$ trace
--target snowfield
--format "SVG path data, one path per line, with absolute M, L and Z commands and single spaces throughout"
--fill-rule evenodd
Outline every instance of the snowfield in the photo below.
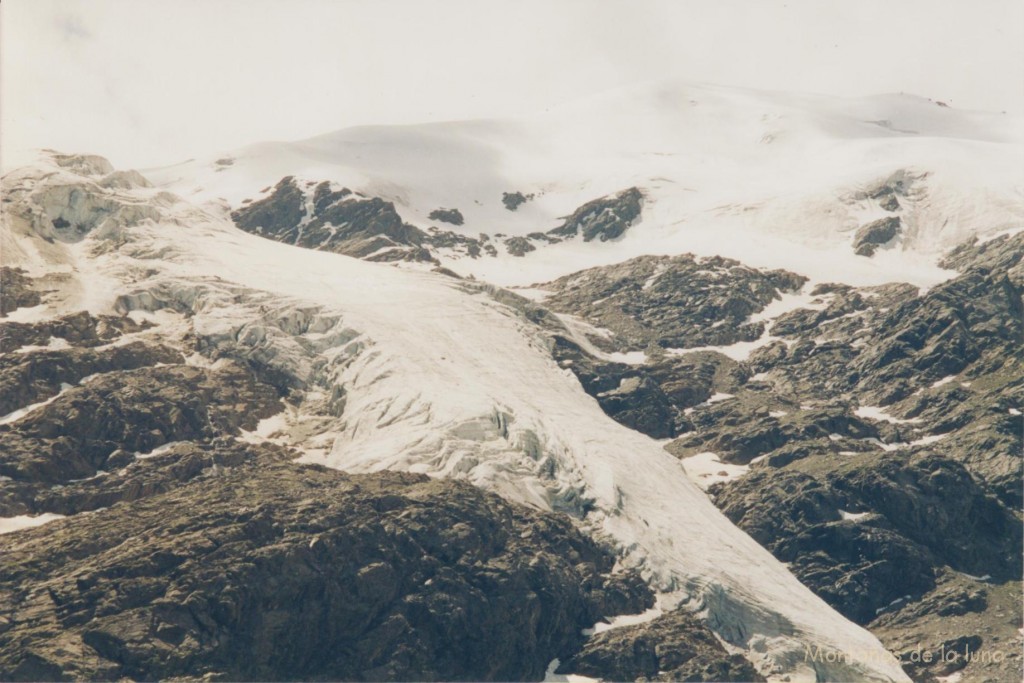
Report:
M 156 184 L 220 212 L 253 198 L 288 174 L 307 180 L 327 180 L 394 202 L 403 219 L 422 228 L 437 224 L 427 217 L 434 208 L 458 208 L 466 218 L 464 226 L 438 225 L 475 237 L 482 232 L 516 237 L 553 228 L 583 203 L 636 185 L 646 195 L 641 220 L 613 243 L 571 241 L 539 249 L 521 258 L 442 259 L 446 268 L 506 287 L 548 281 L 586 267 L 616 263 L 644 254 L 722 255 L 759 267 L 792 269 L 817 281 L 830 281 L 840 272 L 849 285 L 874 285 L 897 280 L 927 286 L 950 276 L 935 266 L 935 255 L 974 235 L 990 235 L 1024 225 L 1024 127 L 1020 117 L 954 110 L 917 96 L 891 95 L 857 99 L 775 93 L 669 81 L 613 91 L 520 120 L 469 121 L 426 125 L 352 128 L 297 142 L 264 143 L 145 173 Z M 850 242 L 859 226 L 887 215 L 900 215 L 905 233 L 870 258 L 855 256 Z M 888 214 L 867 193 L 896 178 L 907 188 L 897 214 Z M 518 191 L 535 197 L 511 213 L 502 205 L 502 193 Z

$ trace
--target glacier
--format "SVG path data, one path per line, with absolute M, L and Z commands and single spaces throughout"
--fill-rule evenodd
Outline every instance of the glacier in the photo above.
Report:
M 40 164 L 5 176 L 4 194 L 17 205 L 5 215 L 5 263 L 54 276 L 55 295 L 31 314 L 45 317 L 72 309 L 146 316 L 159 323 L 151 334 L 195 346 L 203 363 L 231 357 L 257 361 L 272 368 L 294 388 L 282 431 L 307 460 L 350 471 L 403 470 L 464 479 L 526 505 L 570 513 L 590 532 L 613 543 L 625 564 L 639 568 L 655 588 L 702 615 L 723 640 L 744 651 L 766 674 L 813 679 L 906 680 L 898 663 L 869 632 L 845 620 L 805 587 L 762 547 L 732 525 L 686 476 L 682 465 L 654 440 L 612 422 L 570 373 L 551 360 L 547 335 L 522 315 L 517 297 L 492 286 L 280 244 L 241 232 L 218 215 L 142 183 L 110 188 L 107 169 L 77 166 L 53 155 Z M 51 223 L 61 215 L 89 225 L 83 235 L 60 236 Z M 856 655 L 834 661 L 808 661 L 807 647 Z M 70 196 L 77 197 L 72 216 L 65 210 Z

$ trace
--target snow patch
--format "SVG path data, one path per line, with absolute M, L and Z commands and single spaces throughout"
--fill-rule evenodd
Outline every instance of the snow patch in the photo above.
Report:
M 945 434 L 939 434 L 937 435 L 929 435 L 911 442 L 908 445 L 913 447 L 927 445 L 943 440 L 949 435 Z
M 152 458 L 168 452 L 176 446 L 186 442 L 178 441 L 170 441 L 148 452 L 136 452 L 134 457 L 138 460 L 142 460 Z
M 240 430 L 239 440 L 251 443 L 260 443 L 264 441 L 271 441 L 275 443 L 287 443 L 286 432 L 289 427 L 288 421 L 287 410 L 282 410 L 281 412 L 261 420 L 253 431 Z
M 564 675 L 555 673 L 561 663 L 560 659 L 554 658 L 549 664 L 545 672 L 543 683 L 601 683 L 601 680 L 585 676 L 573 674 Z
M 58 519 L 64 518 L 64 515 L 52 513 L 44 513 L 35 516 L 31 515 L 21 515 L 4 518 L 0 518 L 0 534 L 5 534 L 14 532 L 23 529 L 36 527 Z
M 888 422 L 896 424 L 913 424 L 922 422 L 920 418 L 906 419 L 897 418 L 890 415 L 884 408 L 873 406 L 860 406 L 853 413 L 859 417 Z
M 620 615 L 611 618 L 606 621 L 597 622 L 592 628 L 583 629 L 582 634 L 586 636 L 590 636 L 614 629 L 619 628 L 647 623 L 662 615 L 664 611 L 657 605 L 639 614 L 634 614 Z
M 734 480 L 746 474 L 749 470 L 749 466 L 726 463 L 721 462 L 718 455 L 712 452 L 704 452 L 681 459 L 681 463 L 688 477 L 703 490 L 707 490 L 712 484 Z
M 51 336 L 46 345 L 28 345 L 17 349 L 17 353 L 27 353 L 35 351 L 56 350 L 61 350 L 71 348 L 71 346 L 67 340 L 63 338 Z
M 59 392 L 50 398 L 14 411 L 0 418 L 0 425 L 13 422 L 51 403 L 61 397 L 65 392 L 74 386 L 67 383 L 61 383 Z

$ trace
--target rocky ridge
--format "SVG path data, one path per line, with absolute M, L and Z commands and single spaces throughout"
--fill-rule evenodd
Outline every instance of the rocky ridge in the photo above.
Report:
M 642 193 L 636 187 L 586 203 L 564 219 L 562 225 L 544 232 L 535 232 L 524 236 L 506 237 L 500 233 L 471 236 L 430 225 L 422 229 L 405 222 L 392 202 L 334 186 L 328 182 L 302 181 L 288 175 L 271 188 L 265 188 L 264 197 L 247 201 L 231 212 L 231 218 L 239 228 L 274 240 L 308 248 L 324 250 L 374 261 L 438 262 L 438 255 L 474 258 L 499 256 L 498 245 L 502 245 L 506 253 L 519 257 L 544 246 L 582 235 L 583 241 L 616 239 L 621 236 L 642 214 Z M 439 208 L 430 212 L 428 219 L 457 226 L 465 222 L 459 208 Z M 505 193 L 503 201 L 510 212 L 533 198 L 533 194 Z

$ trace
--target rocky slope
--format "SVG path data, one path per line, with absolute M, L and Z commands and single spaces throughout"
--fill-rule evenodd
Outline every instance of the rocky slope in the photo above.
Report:
M 189 461 L 205 460 L 201 470 L 166 490 L 32 530 L 0 537 L 6 563 L 0 573 L 4 607 L 0 620 L 0 676 L 7 680 L 214 678 L 228 680 L 330 679 L 335 680 L 538 680 L 550 660 L 581 645 L 581 629 L 618 610 L 640 611 L 652 597 L 642 582 L 628 576 L 606 577 L 615 560 L 565 520 L 515 507 L 468 485 L 397 473 L 351 476 L 313 466 L 297 466 L 279 447 L 187 443 L 134 468 L 183 469 Z M 707 667 L 727 657 L 720 647 L 699 660 Z
M 761 272 L 714 260 L 645 258 L 576 274 L 539 286 L 547 293 L 542 303 L 573 323 L 570 335 L 551 327 L 557 356 L 612 418 L 655 437 L 673 439 L 667 446 L 731 519 L 788 564 L 798 577 L 846 616 L 873 629 L 901 656 L 908 672 L 919 678 L 962 671 L 969 680 L 1015 680 L 1020 674 L 1021 503 L 1023 370 L 1018 353 L 1021 340 L 1024 234 L 965 243 L 947 256 L 942 264 L 959 274 L 928 291 L 897 284 L 865 289 L 833 284 L 806 285 L 797 275 Z M 920 662 L 920 651 L 961 653 L 949 661 Z

